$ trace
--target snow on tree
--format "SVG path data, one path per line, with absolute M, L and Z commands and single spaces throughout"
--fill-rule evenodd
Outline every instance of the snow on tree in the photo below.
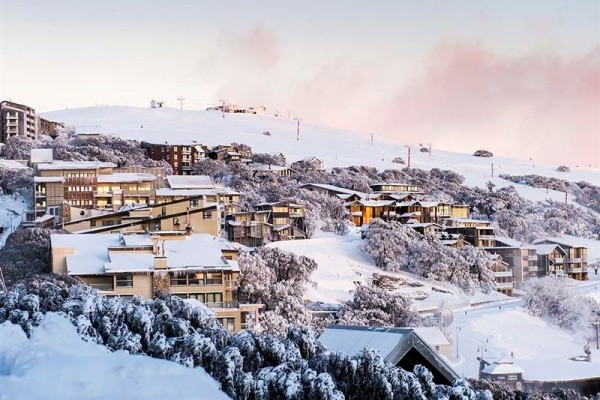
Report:
M 551 275 L 541 278 L 533 279 L 527 282 L 526 287 L 525 306 L 533 316 L 550 318 L 556 324 L 564 328 L 574 330 L 589 330 L 589 324 L 600 316 L 600 305 L 591 298 L 584 296 L 574 296 L 569 293 L 566 278 L 562 278 Z
M 488 254 L 479 249 L 466 246 L 458 249 L 446 246 L 433 235 L 422 235 L 411 228 L 396 221 L 388 222 L 378 219 L 372 220 L 366 233 L 364 251 L 373 257 L 376 265 L 385 270 L 395 271 L 402 270 L 430 279 L 447 282 L 455 284 L 469 292 L 476 288 L 488 291 L 494 289 L 493 274 L 491 267 L 493 261 Z
M 389 326 L 404 327 L 417 326 L 421 324 L 421 318 L 412 308 L 412 303 L 409 297 L 399 292 L 393 293 L 385 289 L 372 285 L 358 285 L 354 292 L 353 299 L 348 301 L 341 313 L 338 323 L 348 325 L 373 326 Z
M 261 327 L 267 331 L 284 335 L 291 323 L 303 325 L 310 322 L 311 316 L 301 300 L 308 284 L 312 284 L 310 277 L 317 267 L 316 262 L 308 257 L 300 256 L 274 248 L 261 247 L 254 254 L 243 253 L 238 260 L 240 271 L 238 296 L 241 301 L 265 304 L 266 308 L 265 312 L 261 314 Z
M 20 169 L 14 170 L 0 167 L 0 194 L 18 194 L 25 198 L 28 201 L 33 198 L 33 173 L 31 169 Z

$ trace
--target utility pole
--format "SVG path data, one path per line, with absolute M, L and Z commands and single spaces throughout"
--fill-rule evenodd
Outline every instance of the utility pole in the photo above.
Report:
M 431 159 L 432 145 L 433 144 L 428 144 L 429 150 L 429 156 Z
M 409 170 L 411 166 L 411 148 L 408 144 L 406 147 L 408 148 L 408 163 L 407 165 Z
M 300 131 L 300 118 L 297 118 L 297 128 L 296 132 L 297 136 L 297 141 L 299 141 Z
M 491 163 L 491 176 L 493 179 L 494 175 L 494 165 L 495 164 Z
M 457 326 L 456 329 L 456 358 L 458 361 L 459 357 L 459 331 L 461 330 L 460 326 Z
M 180 109 L 183 110 L 183 101 L 186 99 L 183 97 L 178 97 L 177 99 L 180 103 Z
M 373 133 L 370 134 L 371 138 L 371 145 L 375 144 L 374 143 L 374 137 Z

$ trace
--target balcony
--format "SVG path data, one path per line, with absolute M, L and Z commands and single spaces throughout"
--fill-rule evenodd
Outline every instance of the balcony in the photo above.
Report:
M 495 240 L 495 235 L 479 235 L 478 238 L 478 240 Z
M 531 256 L 527 256 L 527 260 L 530 261 L 536 261 L 538 260 L 538 256 L 537 255 L 533 255 Z
M 496 285 L 496 289 L 512 289 L 513 287 L 513 282 L 496 282 L 495 285 Z
M 497 278 L 504 277 L 512 277 L 513 275 L 512 271 L 503 271 L 501 272 L 494 272 L 494 277 L 499 277 Z
M 232 309 L 240 307 L 238 302 L 205 302 L 207 303 L 203 303 L 209 308 L 214 309 Z
M 225 289 L 229 290 L 233 290 L 238 288 L 238 281 L 225 281 L 224 283 Z
M 555 264 L 563 264 L 564 262 L 564 258 L 556 258 L 551 261 Z
M 572 258 L 568 260 L 570 261 L 568 262 L 573 263 L 580 263 L 582 262 L 582 258 Z
M 570 273 L 580 273 L 585 272 L 582 270 L 584 269 L 580 267 L 578 268 L 568 268 L 567 272 Z
M 304 217 L 304 213 L 302 212 L 290 212 L 289 214 L 290 218 L 300 218 Z
M 537 273 L 538 271 L 538 267 L 536 266 L 531 266 L 527 268 L 528 273 L 529 272 L 533 272 Z
M 113 292 L 114 290 L 113 284 L 109 283 L 90 283 L 89 286 L 101 292 Z

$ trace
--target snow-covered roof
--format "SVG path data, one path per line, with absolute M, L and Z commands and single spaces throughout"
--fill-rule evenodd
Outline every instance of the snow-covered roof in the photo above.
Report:
M 371 207 L 378 207 L 389 206 L 395 203 L 395 201 L 393 200 L 362 200 L 358 201 L 358 203 L 364 206 Z
M 523 373 L 524 371 L 521 367 L 515 366 L 513 362 L 509 360 L 500 360 L 494 362 L 483 369 L 482 372 L 488 374 L 492 375 L 515 374 Z
M 63 183 L 64 181 L 64 177 L 50 176 L 52 177 L 41 177 L 38 176 L 34 177 L 34 182 L 37 183 Z
M 497 236 L 495 236 L 495 241 L 506 245 L 512 247 L 535 249 L 535 246 L 507 237 Z
M 367 198 L 369 194 L 362 192 L 356 191 L 333 185 L 325 184 L 313 183 L 309 183 L 301 186 L 302 187 L 308 186 L 312 186 L 316 187 L 330 191 L 335 192 L 351 195 L 357 195 L 362 198 Z
M 216 187 L 211 177 L 204 175 L 168 175 L 166 177 L 168 184 L 171 189 L 212 189 Z
M 123 234 L 122 238 L 126 246 L 149 246 L 153 244 L 151 239 L 149 235 L 141 234 Z
M 532 243 L 537 244 L 541 244 L 545 242 L 549 242 L 558 244 L 564 247 L 586 247 L 577 241 L 577 238 L 572 238 L 574 239 L 568 238 L 567 238 L 545 237 L 547 238 L 541 239 L 536 240 Z
M 392 351 L 406 336 L 411 331 L 388 328 L 379 328 L 373 327 L 362 329 L 352 329 L 355 327 L 346 327 L 349 329 L 341 329 L 338 327 L 328 327 L 323 332 L 319 338 L 320 342 L 331 351 L 342 352 L 352 356 L 356 355 L 365 348 L 372 348 L 378 350 L 382 357 L 386 358 Z
M 31 159 L 31 163 L 45 163 L 52 162 L 53 160 L 53 149 L 31 149 L 31 154 L 30 152 Z
M 564 253 L 566 252 L 557 244 L 538 244 L 533 246 L 536 250 L 538 255 L 546 255 L 550 254 L 557 248 L 558 248 Z
M 441 230 L 442 226 L 440 225 L 435 223 L 431 223 L 407 223 L 407 226 L 409 226 L 413 228 L 425 228 L 431 226 L 436 226 L 440 228 Z
M 424 341 L 433 346 L 446 345 L 451 345 L 448 339 L 439 328 L 435 327 L 421 327 L 419 328 L 412 328 Z
M 192 197 L 199 196 L 216 195 L 216 191 L 209 189 L 178 189 L 162 188 L 157 190 L 156 191 L 156 196 L 169 196 Z
M 51 241 L 52 248 L 73 248 L 75 254 L 66 256 L 67 273 L 70 275 L 96 275 L 104 273 L 104 263 L 109 262 L 108 253 L 108 247 L 121 245 L 120 234 L 114 234 L 84 235 L 70 234 L 51 234 Z
M 111 162 L 89 161 L 54 161 L 51 163 L 37 165 L 38 170 L 83 170 L 87 169 L 108 168 L 115 168 L 117 165 Z
M 110 262 L 104 263 L 104 267 L 105 273 L 139 272 L 151 272 L 154 268 L 154 256 L 152 253 L 130 252 L 112 252 L 109 256 Z
M 13 160 L 0 159 L 0 168 L 11 169 L 29 169 L 28 167 L 24 165 L 17 161 Z
M 129 182 L 137 182 L 152 181 L 156 180 L 156 176 L 152 174 L 148 173 L 116 173 L 114 174 L 104 174 L 98 175 L 97 179 L 98 183 L 106 183 Z

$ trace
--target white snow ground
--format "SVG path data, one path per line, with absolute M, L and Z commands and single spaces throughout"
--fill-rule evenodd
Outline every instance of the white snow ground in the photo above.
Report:
M 209 400 L 230 399 L 227 395 L 220 391 L 218 383 L 201 368 L 190 369 L 175 363 L 138 355 L 130 355 L 125 352 L 110 352 L 102 346 L 82 341 L 79 337 L 74 326 L 65 318 L 49 312 L 39 327 L 35 328 L 29 340 L 20 327 L 7 321 L 0 326 L 0 400 L 25 399 L 102 399 L 125 400 L 168 399 Z
M 221 113 L 213 111 L 183 110 L 168 108 L 151 109 L 120 106 L 100 106 L 47 112 L 42 116 L 74 126 L 78 132 L 96 132 L 117 135 L 124 138 L 160 142 L 170 142 L 195 140 L 202 144 L 213 145 L 235 142 L 249 144 L 255 152 L 283 153 L 290 162 L 309 156 L 316 156 L 324 159 L 327 169 L 335 166 L 368 165 L 381 169 L 396 168 L 400 166 L 391 162 L 394 157 L 401 157 L 407 160 L 407 149 L 404 144 L 411 145 L 411 166 L 426 169 L 436 168 L 450 169 L 465 176 L 467 185 L 483 187 L 489 179 L 500 187 L 513 184 L 497 177 L 501 173 L 517 175 L 534 174 L 557 177 L 575 182 L 583 180 L 600 186 L 600 170 L 596 164 L 593 168 L 571 166 L 572 173 L 556 172 L 556 165 L 546 165 L 503 157 L 481 158 L 470 155 L 477 149 L 464 149 L 470 154 L 463 154 L 436 150 L 434 142 L 432 154 L 421 153 L 417 142 L 406 134 L 395 143 L 376 137 L 372 146 L 369 133 L 353 132 L 302 122 L 300 128 L 300 140 L 296 140 L 296 120 L 246 114 L 227 114 L 222 118 Z M 532 200 L 541 200 L 548 198 L 564 202 L 564 193 L 532 188 L 522 185 L 515 185 L 521 195 Z M 495 177 L 491 178 L 491 163 L 495 167 Z M 272 136 L 262 135 L 268 130 Z
M 351 299 L 356 282 L 365 283 L 371 280 L 373 273 L 386 276 L 397 282 L 397 290 L 407 294 L 413 298 L 416 309 L 423 311 L 436 309 L 442 302 L 448 307 L 453 309 L 467 307 L 472 305 L 495 301 L 503 301 L 510 298 L 497 292 L 487 294 L 479 293 L 469 296 L 455 286 L 450 284 L 428 280 L 405 272 L 387 272 L 375 266 L 373 259 L 361 250 L 363 243 L 358 232 L 352 232 L 345 236 L 340 236 L 325 232 L 317 231 L 314 237 L 308 240 L 272 242 L 268 246 L 313 258 L 317 263 L 317 269 L 311 278 L 317 283 L 317 287 L 308 286 L 305 296 L 306 300 L 331 304 L 339 304 Z

